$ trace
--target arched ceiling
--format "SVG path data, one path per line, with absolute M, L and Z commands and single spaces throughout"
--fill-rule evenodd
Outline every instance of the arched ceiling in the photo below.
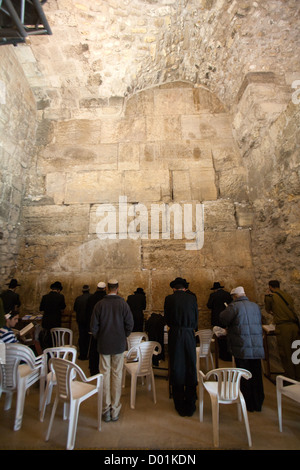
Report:
M 39 109 L 60 110 L 67 119 L 69 111 L 87 106 L 95 108 L 109 98 L 130 96 L 134 92 L 170 81 L 181 80 L 208 87 L 230 108 L 235 101 L 244 78 L 248 72 L 273 72 L 286 84 L 299 68 L 300 32 L 300 4 L 298 0 L 240 0 L 95 0 L 50 0 L 42 7 L 53 32 L 52 36 L 31 37 L 27 44 L 17 46 L 16 52 L 37 99 Z

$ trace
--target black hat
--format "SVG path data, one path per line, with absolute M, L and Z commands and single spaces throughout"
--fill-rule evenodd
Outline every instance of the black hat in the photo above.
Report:
M 16 288 L 14 287 L 20 286 L 20 285 L 16 279 L 11 279 L 11 281 L 7 284 L 9 288 Z
M 178 277 L 170 283 L 170 287 L 173 288 L 188 288 L 189 283 L 185 279 Z
M 145 294 L 144 290 L 143 289 L 143 288 L 138 287 L 134 293 L 137 294 Z
M 211 290 L 214 290 L 225 287 L 223 286 L 221 286 L 219 282 L 214 282 L 213 287 L 212 286 Z
M 57 281 L 53 283 L 52 283 L 50 287 L 53 290 L 61 290 L 59 291 L 63 290 L 63 286 L 62 286 L 61 282 Z
M 90 289 L 89 285 L 85 285 L 87 284 L 83 285 L 82 290 L 83 291 L 89 291 Z

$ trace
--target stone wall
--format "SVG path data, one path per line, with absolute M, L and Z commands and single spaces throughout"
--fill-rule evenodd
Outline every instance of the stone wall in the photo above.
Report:
M 16 48 L 9 46 L 0 49 L 0 101 L 4 85 L 9 106 L 0 104 L 1 150 L 3 154 L 1 212 L 3 225 L 1 277 L 2 285 L 13 275 L 20 279 L 24 311 L 36 311 L 42 294 L 48 291 L 51 281 L 62 280 L 69 310 L 85 281 L 94 288 L 98 280 L 118 277 L 125 297 L 139 285 L 146 290 L 149 310 L 161 310 L 172 278 L 179 275 L 187 278 L 198 297 L 202 326 L 210 319 L 205 305 L 213 280 L 219 280 L 228 288 L 238 284 L 244 285 L 250 298 L 262 304 L 268 278 L 279 278 L 285 288 L 292 292 L 300 310 L 299 240 L 299 106 L 291 100 L 295 80 L 300 79 L 299 60 L 300 34 L 298 26 L 299 1 L 295 0 L 281 1 L 174 0 L 88 1 L 61 0 L 45 3 L 44 8 L 54 36 L 35 36 Z M 149 223 L 146 237 L 144 208 L 149 216 L 153 204 L 178 205 L 204 203 L 204 246 L 197 251 L 186 250 L 185 242 L 171 228 L 169 240 L 161 226 L 152 238 Z M 135 233 L 125 237 L 124 227 L 110 227 L 110 239 L 98 239 L 101 204 L 110 204 L 109 214 L 120 213 L 119 196 L 127 196 L 128 221 Z M 22 225 L 17 225 L 21 206 L 23 210 Z
M 300 312 L 299 290 L 300 286 L 299 254 L 300 212 L 299 198 L 300 194 L 300 164 L 299 153 L 300 105 L 298 100 L 293 99 L 293 89 L 273 73 L 262 73 L 258 74 L 249 74 L 245 79 L 239 94 L 233 126 L 236 139 L 246 169 L 249 192 L 249 204 L 252 214 L 251 249 L 253 263 L 255 267 L 255 278 L 258 300 L 261 304 L 270 279 L 278 279 L 281 283 L 282 288 L 293 294 L 297 310 Z M 246 211 L 249 218 L 249 211 Z
M 147 295 L 149 310 L 162 311 L 165 296 L 171 292 L 169 284 L 176 276 L 185 277 L 190 283 L 190 287 L 197 295 L 204 322 L 210 320 L 205 307 L 213 281 L 225 282 L 227 289 L 242 283 L 253 297 L 255 290 L 250 242 L 249 221 L 243 216 L 241 208 L 247 199 L 246 173 L 232 135 L 231 118 L 220 101 L 206 89 L 179 82 L 146 90 L 137 94 L 122 104 L 123 114 L 117 113 L 94 120 L 77 119 L 44 123 L 38 134 L 46 146 L 40 146 L 36 164 L 31 173 L 31 180 L 37 183 L 26 196 L 23 213 L 24 245 L 20 253 L 18 270 L 29 288 L 29 293 L 23 292 L 24 308 L 36 310 L 41 296 L 57 278 L 62 281 L 69 309 L 84 283 L 89 283 L 94 289 L 98 281 L 114 277 L 119 279 L 122 294 L 126 297 L 138 287 L 143 287 Z M 184 203 L 191 206 L 194 232 L 196 227 L 196 206 L 204 205 L 204 244 L 194 251 L 185 248 L 196 239 L 184 237 Z M 181 214 L 182 238 L 174 229 L 176 219 L 170 218 L 170 234 L 163 232 L 162 221 L 155 232 L 151 232 L 151 221 L 162 204 L 165 209 L 179 207 Z M 104 216 L 98 214 L 104 204 L 109 204 L 108 211 L 116 213 L 116 231 L 99 238 L 96 231 Z M 120 211 L 126 211 L 125 231 L 120 225 Z M 142 216 L 142 208 L 148 224 L 146 230 Z M 126 197 L 126 207 L 119 197 Z M 138 226 L 130 231 L 133 223 Z
M 36 102 L 23 71 L 14 52 L 13 46 L 0 47 L 0 159 L 1 163 L 0 184 L 0 271 L 1 281 L 5 282 L 13 275 L 16 269 L 20 240 L 20 219 L 24 194 L 27 183 L 28 169 L 35 141 L 36 119 Z

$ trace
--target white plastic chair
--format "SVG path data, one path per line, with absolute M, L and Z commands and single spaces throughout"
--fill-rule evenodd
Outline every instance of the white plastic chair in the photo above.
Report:
M 280 375 L 276 376 L 276 383 L 277 405 L 278 415 L 279 427 L 279 431 L 282 432 L 282 395 L 283 395 L 299 403 L 300 403 L 300 382 L 290 378 Z M 284 382 L 288 382 L 292 385 L 284 385 Z
M 72 346 L 73 344 L 73 333 L 71 329 L 67 328 L 53 328 L 49 331 L 51 332 L 52 343 L 53 347 L 66 346 Z
M 52 394 L 53 386 L 56 385 L 56 378 L 54 373 L 48 367 L 48 362 L 50 358 L 60 358 L 69 360 L 74 363 L 76 362 L 77 354 L 77 350 L 75 347 L 67 346 L 48 348 L 43 351 L 43 372 L 44 384 L 40 386 L 44 386 L 43 402 L 41 408 L 40 417 L 40 421 L 43 422 L 45 414 L 46 407 L 50 402 Z
M 87 378 L 81 368 L 76 363 L 59 358 L 51 358 L 49 364 L 56 377 L 57 384 L 56 391 L 56 396 L 52 410 L 46 437 L 46 441 L 49 440 L 52 427 L 58 403 L 60 401 L 69 406 L 69 419 L 67 443 L 66 450 L 70 450 L 74 449 L 77 428 L 77 424 L 79 412 L 79 408 L 81 403 L 95 394 L 98 394 L 98 423 L 97 427 L 100 432 L 101 428 L 102 403 L 103 395 L 103 374 L 97 374 Z M 96 384 L 91 384 L 92 381 L 96 381 Z M 80 380 L 75 380 L 75 374 L 78 379 Z
M 241 409 L 242 409 L 247 435 L 249 448 L 252 444 L 252 443 L 246 405 L 244 398 L 240 390 L 240 384 L 241 378 L 249 379 L 253 376 L 248 370 L 237 368 L 220 368 L 209 371 L 205 376 L 200 370 L 199 395 L 199 414 L 200 422 L 203 422 L 203 393 L 205 388 L 209 394 L 211 399 L 213 430 L 213 440 L 215 448 L 219 446 L 219 404 L 227 404 L 238 403 L 238 417 L 241 421 Z M 209 381 L 208 379 L 213 376 L 218 380 L 216 381 Z
M 205 329 L 201 330 L 198 330 L 194 335 L 199 337 L 200 345 L 196 347 L 196 363 L 198 378 L 198 382 L 199 380 L 199 373 L 201 361 L 201 358 L 205 359 L 206 363 L 206 369 L 209 370 L 209 359 L 211 363 L 211 369 L 214 369 L 214 364 L 213 357 L 211 351 L 211 344 L 213 335 L 213 331 L 209 329 Z
M 152 386 L 153 398 L 154 403 L 156 403 L 156 393 L 154 375 L 152 365 L 152 357 L 154 353 L 156 355 L 161 353 L 161 346 L 158 342 L 152 341 L 145 341 L 134 347 L 129 350 L 127 356 L 129 359 L 132 353 L 137 354 L 138 360 L 135 362 L 125 362 L 125 366 L 126 370 L 131 376 L 131 386 L 130 405 L 132 409 L 135 409 L 137 377 L 146 377 L 148 389 L 150 390 Z
M 125 363 L 129 361 L 131 362 L 133 361 L 137 361 L 138 359 L 136 350 L 132 350 L 131 356 L 127 358 L 128 354 L 128 351 L 138 345 L 143 341 L 148 341 L 148 335 L 144 332 L 132 332 L 127 338 L 127 349 L 124 353 L 124 363 L 123 370 L 122 385 L 123 389 L 125 387 L 126 373 Z
M 4 410 L 9 410 L 11 407 L 13 393 L 17 391 L 16 410 L 14 426 L 14 430 L 17 431 L 21 428 L 23 416 L 26 392 L 32 385 L 41 380 L 41 373 L 43 366 L 43 357 L 41 356 L 35 357 L 34 353 L 28 346 L 17 343 L 7 344 L 5 353 L 6 357 L 6 363 L 0 365 L 0 398 L 3 392 L 6 393 L 6 397 L 4 406 Z M 43 396 L 43 387 L 40 386 L 39 410 L 41 407 Z

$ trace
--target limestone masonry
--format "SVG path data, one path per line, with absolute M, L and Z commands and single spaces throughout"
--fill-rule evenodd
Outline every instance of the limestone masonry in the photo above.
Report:
M 43 7 L 54 35 L 31 37 L 25 45 L 0 47 L 0 149 L 1 167 L 0 190 L 0 270 L 2 287 L 13 276 L 23 285 L 19 289 L 24 313 L 37 311 L 41 297 L 55 280 L 61 280 L 69 311 L 85 282 L 94 290 L 99 280 L 119 279 L 121 294 L 125 297 L 139 287 L 145 288 L 148 312 L 162 310 L 165 296 L 170 293 L 169 282 L 177 276 L 186 278 L 197 295 L 202 327 L 209 325 L 210 317 L 206 304 L 213 281 L 221 281 L 228 289 L 242 284 L 250 298 L 262 305 L 268 279 L 279 279 L 294 298 L 300 313 L 300 219 L 299 196 L 300 92 L 300 41 L 299 2 L 295 0 L 247 1 L 224 0 L 96 1 L 57 0 L 47 2 Z M 186 237 L 176 238 L 173 217 L 169 219 L 170 237 L 164 239 L 162 221 L 156 238 L 150 237 L 151 219 L 148 220 L 149 236 L 138 236 L 142 223 L 140 208 L 149 215 L 152 206 L 168 208 L 175 204 L 204 205 L 204 243 L 200 250 L 186 250 Z M 136 237 L 126 237 L 117 217 L 115 237 L 99 238 L 100 208 L 108 204 L 112 212 L 120 210 L 120 197 L 126 197 L 128 222 L 135 229 Z M 195 212 L 191 218 L 195 228 Z

